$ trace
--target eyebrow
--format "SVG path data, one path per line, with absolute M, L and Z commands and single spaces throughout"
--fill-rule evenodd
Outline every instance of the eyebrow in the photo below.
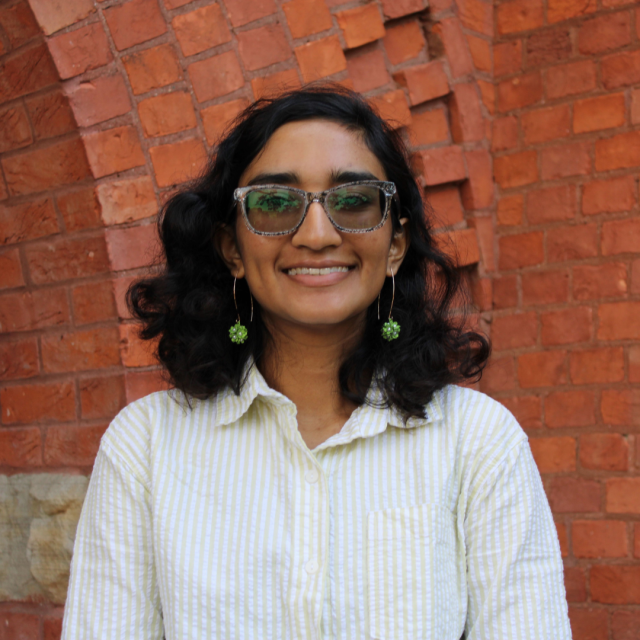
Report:
M 286 172 L 270 173 L 264 172 L 257 175 L 248 182 L 247 186 L 270 184 L 281 184 L 286 185 L 299 184 L 301 181 L 299 176 L 294 172 Z M 381 179 L 367 171 L 333 170 L 330 175 L 331 184 L 342 184 L 352 182 L 371 180 L 376 181 Z

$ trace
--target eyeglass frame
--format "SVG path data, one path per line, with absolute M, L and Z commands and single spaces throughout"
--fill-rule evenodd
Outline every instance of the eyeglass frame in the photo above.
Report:
M 365 180 L 341 184 L 321 192 L 310 192 L 290 186 L 275 184 L 253 185 L 236 188 L 234 192 L 234 201 L 241 205 L 241 209 L 246 226 L 253 233 L 263 236 L 281 236 L 295 233 L 305 220 L 311 203 L 316 202 L 320 204 L 332 225 L 339 231 L 347 233 L 368 233 L 381 227 L 387 220 L 391 207 L 391 201 L 397 192 L 395 184 L 389 181 Z M 259 231 L 252 226 L 248 218 L 245 201 L 247 194 L 253 190 L 260 189 L 273 189 L 271 188 L 283 189 L 301 194 L 305 200 L 305 209 L 297 225 L 290 230 L 273 232 Z M 373 227 L 364 229 L 347 229 L 337 224 L 327 209 L 325 202 L 328 194 L 343 188 L 351 186 L 374 186 L 380 189 L 385 196 L 385 208 L 380 222 Z

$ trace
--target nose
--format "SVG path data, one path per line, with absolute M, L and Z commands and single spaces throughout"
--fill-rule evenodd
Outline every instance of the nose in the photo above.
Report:
M 333 246 L 339 246 L 342 242 L 342 238 L 340 234 L 330 221 L 322 205 L 317 202 L 312 202 L 309 207 L 305 219 L 292 238 L 292 244 L 297 247 L 306 247 L 315 251 L 319 251 L 325 248 Z

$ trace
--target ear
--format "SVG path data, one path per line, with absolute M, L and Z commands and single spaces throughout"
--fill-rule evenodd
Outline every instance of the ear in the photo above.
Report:
M 217 252 L 229 269 L 232 276 L 243 279 L 245 272 L 243 261 L 238 248 L 235 232 L 230 226 L 223 225 L 214 233 L 214 246 Z
M 391 241 L 387 263 L 387 276 L 396 275 L 408 250 L 409 245 L 408 218 L 400 218 L 401 228 L 395 231 Z

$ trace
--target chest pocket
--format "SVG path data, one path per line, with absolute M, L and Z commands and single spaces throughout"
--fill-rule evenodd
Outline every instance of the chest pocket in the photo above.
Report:
M 458 640 L 462 634 L 464 621 L 460 582 L 461 576 L 456 563 L 456 537 L 453 513 L 438 505 L 427 504 L 414 507 L 383 510 L 367 513 L 367 569 L 370 636 L 377 640 Z

